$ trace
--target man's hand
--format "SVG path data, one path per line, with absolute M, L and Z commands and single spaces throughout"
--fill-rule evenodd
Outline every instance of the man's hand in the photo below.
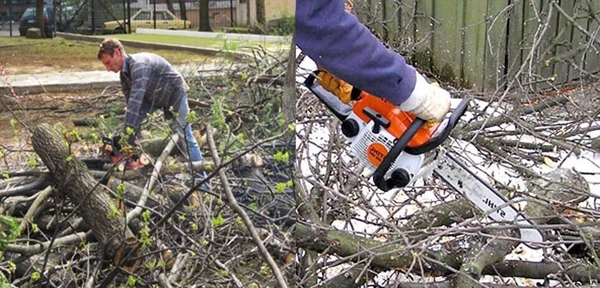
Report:
M 149 163 L 148 157 L 143 154 L 138 155 L 140 149 L 136 149 L 137 145 L 139 145 L 138 141 L 134 141 L 133 145 L 129 143 L 119 134 L 117 134 L 112 137 L 110 147 L 105 147 L 108 149 L 104 152 L 109 155 L 112 163 L 119 163 L 118 167 L 116 168 L 118 171 L 122 171 L 126 169 L 130 170 L 139 168 Z
M 122 147 L 121 142 L 120 144 L 122 138 L 120 134 L 117 134 L 112 137 L 112 143 L 113 149 L 116 153 L 120 153 L 122 149 Z
M 438 122 L 444 119 L 445 116 L 449 110 L 450 106 L 450 100 L 451 98 L 449 92 L 441 88 L 437 83 L 431 84 L 426 81 L 424 77 L 417 73 L 417 78 L 414 90 L 411 95 L 400 107 L 404 111 L 412 113 L 417 117 L 430 122 Z
M 348 104 L 351 100 L 351 95 L 353 86 L 329 73 L 329 72 L 321 70 L 317 74 L 317 80 L 320 85 L 326 90 L 337 96 L 342 102 Z

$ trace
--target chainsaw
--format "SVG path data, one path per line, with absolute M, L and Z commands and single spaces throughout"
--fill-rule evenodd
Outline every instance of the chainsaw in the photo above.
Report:
M 149 163 L 147 155 L 142 153 L 140 156 L 127 152 L 122 152 L 121 149 L 118 138 L 101 137 L 103 145 L 101 149 L 101 155 L 97 158 L 84 158 L 80 159 L 90 169 L 103 169 L 107 165 L 116 165 L 115 169 L 118 171 L 133 170 L 143 167 Z
M 457 192 L 465 197 L 490 218 L 496 221 L 511 222 L 524 226 L 533 227 L 534 223 L 524 217 L 521 212 L 512 205 L 506 197 L 460 162 L 456 154 L 441 146 L 449 137 L 451 132 L 467 109 L 470 101 L 463 99 L 445 120 L 433 125 L 406 112 L 384 99 L 354 88 L 352 95 L 353 105 L 345 104 L 335 95 L 323 88 L 316 80 L 316 71 L 307 77 L 303 84 L 341 121 L 341 132 L 349 143 L 352 152 L 373 174 L 373 182 L 382 191 L 409 186 L 416 180 L 428 176 L 431 172 Z M 519 229 L 521 241 L 542 243 L 546 238 L 538 229 L 524 227 Z

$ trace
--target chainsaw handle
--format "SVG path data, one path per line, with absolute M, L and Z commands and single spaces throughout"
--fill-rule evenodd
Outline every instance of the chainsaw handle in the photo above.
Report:
M 395 144 L 374 172 L 373 178 L 374 182 L 378 188 L 384 191 L 388 191 L 396 186 L 391 178 L 389 179 L 385 179 L 385 175 L 393 163 L 398 157 L 403 150 L 410 154 L 416 155 L 428 152 L 432 150 L 444 142 L 449 137 L 450 133 L 457 124 L 460 118 L 466 111 L 470 100 L 463 99 L 455 109 L 448 119 L 446 126 L 439 136 L 437 136 L 424 144 L 417 147 L 408 147 L 408 143 L 416 134 L 426 122 L 424 119 L 416 118 L 414 120 L 401 136 L 397 138 Z
M 383 191 L 388 191 L 395 186 L 392 179 L 385 179 L 385 174 L 390 168 L 392 164 L 402 151 L 404 151 L 408 144 L 408 143 L 413 137 L 421 128 L 426 122 L 425 120 L 419 118 L 415 118 L 414 120 L 401 136 L 397 139 L 393 147 L 388 153 L 381 163 L 376 169 L 373 176 L 373 179 L 376 186 Z
M 316 75 L 319 71 L 319 70 L 313 72 L 308 76 L 304 82 L 305 86 L 325 105 L 326 105 L 331 112 L 341 121 L 345 120 L 352 112 L 352 107 L 344 103 L 336 96 L 330 92 L 324 89 L 322 86 L 315 83 Z
M 440 134 L 421 145 L 417 147 L 406 147 L 405 150 L 406 152 L 411 154 L 416 155 L 422 154 L 430 151 L 434 149 L 444 142 L 449 136 L 451 132 L 458 123 L 460 119 L 464 114 L 468 108 L 469 100 L 464 98 L 457 106 L 453 111 L 448 120 L 444 129 Z

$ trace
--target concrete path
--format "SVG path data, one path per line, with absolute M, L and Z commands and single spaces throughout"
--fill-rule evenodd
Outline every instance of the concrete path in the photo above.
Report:
M 54 92 L 68 92 L 96 90 L 101 90 L 109 86 L 120 86 L 119 77 L 117 73 L 105 71 L 84 71 L 82 72 L 73 72 L 34 74 L 12 75 L 6 75 L 6 78 L 0 76 L 0 94 L 12 94 L 11 87 L 17 95 L 24 95 Z M 174 67 L 185 76 L 210 75 L 216 74 L 220 69 L 215 65 L 211 64 L 201 65 L 178 65 Z
M 7 75 L 8 80 L 4 79 L 0 82 L 0 91 L 12 94 L 12 91 L 18 95 L 29 94 L 37 94 L 47 92 L 69 92 L 85 90 L 99 90 L 111 85 L 119 85 L 119 79 L 118 74 L 104 71 L 86 71 L 84 72 L 70 72 L 64 73 L 42 74 Z

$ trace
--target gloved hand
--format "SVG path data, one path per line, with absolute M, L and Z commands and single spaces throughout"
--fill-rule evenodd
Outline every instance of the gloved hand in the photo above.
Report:
M 322 70 L 317 73 L 317 80 L 320 85 L 326 90 L 337 96 L 342 102 L 348 104 L 351 100 L 351 95 L 353 86 L 342 80 L 336 77 L 327 71 Z
M 114 151 L 120 153 L 122 149 L 121 142 L 120 144 L 121 139 L 121 135 L 119 134 L 117 134 L 112 137 L 112 144 Z
M 400 108 L 404 111 L 412 113 L 417 117 L 430 122 L 438 122 L 444 119 L 445 116 L 449 110 L 450 106 L 450 93 L 440 87 L 437 83 L 433 84 L 428 83 L 422 75 L 417 72 L 414 73 L 417 73 L 415 88 L 407 100 L 400 105 Z
M 139 141 L 137 140 L 135 136 L 131 136 L 124 140 L 122 134 L 114 134 L 116 135 L 112 136 L 112 141 L 111 145 L 112 145 L 116 153 L 122 153 L 127 152 L 132 153 L 135 147 L 139 145 Z
M 141 158 L 137 153 L 140 152 L 135 148 L 140 142 L 136 140 L 132 141 L 135 143 L 130 143 L 130 141 L 125 141 L 120 134 L 117 134 L 112 137 L 110 146 L 106 152 L 110 155 L 110 160 L 114 163 L 120 163 L 119 167 L 117 167 L 117 171 L 121 171 L 125 169 L 136 169 L 145 165 L 142 163 Z M 128 137 L 131 139 L 135 139 L 135 137 Z

